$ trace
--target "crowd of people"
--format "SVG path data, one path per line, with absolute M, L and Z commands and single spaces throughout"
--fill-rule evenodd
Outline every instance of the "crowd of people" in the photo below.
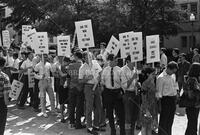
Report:
M 8 50 L 0 49 L 0 127 L 0 135 L 3 135 L 5 128 L 7 109 L 10 99 L 8 94 L 11 90 L 10 84 L 12 84 L 13 80 L 18 80 L 24 84 L 16 103 L 17 109 L 26 109 L 25 105 L 28 103 L 33 110 L 38 113 L 42 112 L 42 116 L 46 118 L 50 115 L 57 116 L 59 112 L 61 116 L 61 122 L 64 123 L 68 120 L 68 128 L 73 129 L 79 129 L 86 128 L 88 133 L 96 135 L 100 132 L 106 131 L 107 119 L 109 122 L 111 135 L 116 135 L 116 124 L 120 129 L 120 135 L 134 135 L 136 129 L 141 129 L 143 135 L 151 135 L 155 134 L 162 135 L 172 135 L 172 127 L 177 103 L 182 107 L 186 107 L 186 113 L 188 121 L 187 128 L 184 135 L 197 135 L 197 130 L 200 98 L 199 97 L 200 85 L 198 85 L 200 80 L 200 56 L 197 49 L 194 49 L 194 56 L 187 62 L 188 56 L 183 53 L 179 54 L 179 49 L 174 48 L 171 57 L 166 55 L 166 49 L 160 48 L 161 58 L 159 64 L 147 64 L 143 61 L 138 63 L 132 62 L 130 56 L 123 60 L 112 54 L 104 55 L 106 43 L 101 43 L 101 51 L 95 55 L 88 50 L 84 51 L 77 48 L 73 48 L 71 57 L 52 56 L 47 54 L 39 55 L 34 54 L 34 51 L 28 46 L 24 52 L 18 47 L 9 48 Z M 33 88 L 29 88 L 28 73 L 33 71 L 35 78 L 35 84 Z M 50 114 L 46 108 L 46 95 L 50 96 L 49 97 L 51 109 Z M 66 109 L 68 114 L 66 119 L 65 111 Z M 84 117 L 84 121 L 80 120 Z

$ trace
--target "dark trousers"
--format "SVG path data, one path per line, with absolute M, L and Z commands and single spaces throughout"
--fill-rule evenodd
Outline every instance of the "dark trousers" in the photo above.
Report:
M 28 75 L 24 75 L 21 82 L 25 83 L 24 84 L 22 90 L 20 94 L 19 100 L 20 100 L 19 102 L 19 106 L 24 106 L 27 100 L 28 95 L 28 93 L 31 99 L 30 100 L 30 104 L 33 105 L 33 89 L 31 88 L 29 88 L 28 84 L 29 86 L 28 79 Z
M 123 100 L 121 93 L 121 90 L 120 89 L 112 90 L 106 88 L 104 91 L 104 99 L 106 110 L 107 115 L 109 120 L 109 124 L 111 129 L 111 135 L 116 135 L 116 131 L 114 121 L 113 111 L 115 110 L 116 113 L 119 119 L 120 133 L 120 135 L 125 135 L 125 116 Z
M 166 97 L 162 97 L 161 102 L 161 110 L 159 123 L 159 127 L 158 134 L 161 135 L 171 135 L 173 122 L 174 121 L 174 117 L 176 109 L 176 97 L 164 96 Z
M 40 102 L 39 95 L 39 87 L 38 86 L 39 80 L 35 79 L 35 85 L 33 91 L 33 103 L 32 107 L 35 109 L 38 109 L 39 107 Z
M 12 73 L 12 74 L 11 85 L 13 81 L 14 80 L 18 80 L 19 73 Z
M 7 113 L 7 106 L 5 105 L 4 98 L 0 98 L 0 135 L 4 135 L 5 125 L 6 125 Z
M 126 128 L 126 134 L 129 135 L 134 135 L 134 131 L 136 122 L 137 121 L 139 117 L 140 107 L 140 100 L 139 96 L 136 95 L 135 92 L 132 92 L 126 91 L 124 97 L 125 114 L 125 123 L 131 128 Z
M 186 109 L 186 113 L 188 121 L 186 130 L 185 135 L 197 135 L 197 128 L 198 122 L 199 108 L 189 107 L 187 108 Z
M 69 112 L 69 116 L 70 124 L 76 124 L 78 127 L 81 123 L 81 117 L 83 113 L 84 99 L 83 91 L 78 91 L 78 89 L 74 87 L 74 88 L 71 89 L 70 87 L 69 92 L 69 102 L 68 106 Z M 75 109 L 76 111 L 76 119 L 75 116 Z

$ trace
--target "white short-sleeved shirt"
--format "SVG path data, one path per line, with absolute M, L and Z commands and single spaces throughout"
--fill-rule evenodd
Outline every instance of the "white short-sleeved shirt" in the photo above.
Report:
M 128 88 L 128 81 L 132 78 L 136 71 L 136 69 L 135 69 L 131 71 L 129 67 L 126 65 L 125 66 L 120 69 L 122 69 L 121 73 L 121 77 L 122 85 L 123 90 L 128 91 L 132 91 L 136 90 L 135 83 L 136 85 L 137 79 L 134 79 L 130 86 Z
M 22 64 L 20 68 L 24 69 L 29 68 L 33 66 L 33 62 L 29 59 L 27 58 Z M 23 73 L 27 75 L 29 73 L 27 72 Z
M 165 72 L 167 71 L 165 69 L 157 78 L 156 86 L 157 92 L 157 94 L 160 98 L 164 96 L 175 96 L 177 95 L 178 85 L 176 81 L 176 77 L 175 74 L 171 75 L 169 75 Z
M 43 76 L 44 75 L 45 75 L 45 79 L 50 79 L 51 77 L 50 76 L 50 72 L 52 72 L 52 67 L 50 63 L 48 62 L 45 63 L 45 66 L 42 61 L 40 62 L 35 66 L 34 70 L 39 73 L 35 75 L 35 78 L 40 80 L 44 78 L 42 78 Z
M 121 88 L 121 68 L 117 66 L 113 67 L 114 83 L 114 87 L 112 87 L 111 80 L 111 68 L 112 67 L 108 66 L 106 67 L 105 67 L 102 73 L 101 79 L 103 86 L 104 84 L 106 88 L 111 89 L 117 89 Z
M 97 79 L 99 76 L 99 74 L 102 70 L 101 66 L 99 65 L 97 61 L 93 60 L 92 62 L 92 66 L 90 69 L 90 66 L 86 63 L 85 63 L 80 67 L 79 72 L 79 79 L 83 79 L 85 75 L 86 76 L 93 75 L 93 79 L 88 81 L 87 83 L 90 84 L 94 84 L 98 81 Z

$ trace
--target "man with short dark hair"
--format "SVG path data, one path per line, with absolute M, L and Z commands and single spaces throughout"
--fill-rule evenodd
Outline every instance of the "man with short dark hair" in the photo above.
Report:
M 156 96 L 159 99 L 161 99 L 161 110 L 159 123 L 159 127 L 158 134 L 161 135 L 171 135 L 172 126 L 173 124 L 174 116 L 176 109 L 176 101 L 178 88 L 178 84 L 176 82 L 176 78 L 175 73 L 176 73 L 178 69 L 178 65 L 176 62 L 172 61 L 173 62 L 168 63 L 167 68 L 158 76 L 156 86 L 157 91 Z
M 160 53 L 161 57 L 160 55 L 161 59 L 160 57 L 160 66 L 163 70 L 164 69 L 167 67 L 168 59 L 165 53 L 166 53 L 166 48 L 161 48 Z
M 104 91 L 104 98 L 105 106 L 111 130 L 111 135 L 116 135 L 116 131 L 114 121 L 113 111 L 115 110 L 116 113 L 119 119 L 120 133 L 120 135 L 125 135 L 125 120 L 124 107 L 122 95 L 121 80 L 121 68 L 117 66 L 117 60 L 113 54 L 109 54 L 108 56 L 109 66 L 105 67 L 102 73 L 102 77 L 101 79 Z
M 196 62 L 200 63 L 200 58 L 199 49 L 195 48 L 193 51 L 193 55 L 194 54 L 192 59 L 192 63 Z
M 76 61 L 68 65 L 69 83 L 69 102 L 68 106 L 69 112 L 69 127 L 71 128 L 73 128 L 80 129 L 85 127 L 81 124 L 81 117 L 83 113 L 84 99 L 83 90 L 82 86 L 79 82 L 79 78 L 78 80 L 79 74 L 79 68 L 81 67 L 82 63 L 82 53 L 80 52 L 74 52 L 74 60 Z
M 19 99 L 20 100 L 18 104 L 17 105 L 18 109 L 25 109 L 25 107 L 24 106 L 27 100 L 28 94 L 30 94 L 30 106 L 32 106 L 33 102 L 33 89 L 31 88 L 29 88 L 28 75 L 28 71 L 33 71 L 33 62 L 32 64 L 33 56 L 33 52 L 29 51 L 28 53 L 27 51 L 27 56 L 28 56 L 26 60 L 24 61 L 20 67 L 20 72 L 23 73 L 23 76 L 21 81 L 24 83 L 22 90 L 20 94 Z
M 9 78 L 6 74 L 2 72 L 2 68 L 5 66 L 6 60 L 2 57 L 0 57 L 0 135 L 3 135 L 4 133 L 6 123 L 7 115 L 7 107 L 8 103 L 9 93 L 11 90 L 11 88 Z
M 34 68 L 35 72 L 39 74 L 35 74 L 35 78 L 39 80 L 38 86 L 40 91 L 39 93 L 40 97 L 41 108 L 43 116 L 46 118 L 48 117 L 47 113 L 46 112 L 46 92 L 48 95 L 50 100 L 51 110 L 52 115 L 57 115 L 55 108 L 55 99 L 53 90 L 52 85 L 52 80 L 50 75 L 52 72 L 52 67 L 50 63 L 48 61 L 48 56 L 47 54 L 43 54 L 43 58 Z
M 180 62 L 178 64 L 179 70 L 177 71 L 178 75 L 178 80 L 177 78 L 179 87 L 179 93 L 183 87 L 184 80 L 184 76 L 187 75 L 188 72 L 190 67 L 190 63 L 186 60 L 186 54 L 182 53 L 179 57 L 180 57 Z
M 131 62 L 131 58 L 129 54 L 126 59 L 126 65 L 122 67 L 121 78 L 122 83 L 122 87 L 125 92 L 124 97 L 125 115 L 126 131 L 126 135 L 134 135 L 134 131 L 136 123 L 139 117 L 139 109 L 140 99 L 138 98 L 137 91 L 137 81 L 138 79 L 137 70 L 134 62 Z
M 172 61 L 178 62 L 179 58 L 179 56 L 180 50 L 178 48 L 174 48 L 172 52 Z
M 100 73 L 102 70 L 101 66 L 96 62 L 92 60 L 92 56 L 91 53 L 84 52 L 83 54 L 83 58 L 85 62 L 80 68 L 79 71 L 79 79 L 80 83 L 84 84 L 84 93 L 85 97 L 86 111 L 87 129 L 88 133 L 96 135 L 97 134 L 99 133 L 95 132 L 101 130 L 98 126 L 99 126 L 99 122 L 95 123 L 97 121 L 95 120 L 94 121 L 94 123 L 92 123 L 92 112 L 94 111 L 94 114 L 96 120 L 96 113 L 94 110 L 94 106 L 97 107 L 99 107 L 100 101 L 100 98 L 98 98 L 96 93 L 99 89 L 95 85 L 99 83 L 100 79 Z

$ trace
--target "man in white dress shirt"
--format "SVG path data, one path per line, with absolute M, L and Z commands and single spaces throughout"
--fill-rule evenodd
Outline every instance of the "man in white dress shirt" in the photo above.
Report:
M 34 52 L 30 51 L 28 52 L 27 53 L 28 58 L 27 56 L 27 58 L 22 64 L 20 68 L 20 71 L 23 75 L 22 80 L 21 80 L 24 84 L 21 92 L 19 98 L 20 102 L 18 104 L 18 109 L 24 109 L 24 106 L 27 100 L 28 94 L 29 94 L 31 98 L 30 99 L 30 106 L 32 106 L 33 102 L 33 88 L 29 88 L 28 74 L 28 70 L 31 70 L 29 71 L 33 70 L 33 62 L 32 64 L 33 57 L 33 53 Z
M 121 78 L 122 82 L 122 87 L 125 92 L 124 98 L 125 114 L 126 131 L 126 135 L 134 135 L 135 124 L 139 116 L 139 99 L 137 93 L 137 87 L 136 85 L 138 77 L 137 72 L 135 67 L 135 63 L 131 62 L 131 58 L 129 54 L 126 59 L 126 64 L 123 68 L 122 66 Z
M 87 52 L 84 52 L 83 54 L 83 58 L 85 62 L 80 68 L 79 71 L 79 77 L 80 83 L 84 84 L 84 90 L 86 105 L 86 111 L 87 129 L 88 133 L 93 134 L 97 134 L 97 132 L 95 130 L 100 130 L 100 128 L 96 127 L 95 128 L 92 126 L 98 126 L 100 125 L 92 125 L 92 112 L 94 109 L 94 104 L 95 106 L 95 107 L 99 107 L 99 104 L 102 102 L 98 101 L 101 99 L 97 97 L 98 96 L 94 93 L 98 92 L 99 89 L 96 89 L 99 87 L 94 88 L 95 84 L 99 82 L 100 81 L 99 76 L 100 78 L 99 74 L 102 70 L 101 66 L 96 62 L 92 60 L 92 58 L 90 54 L 89 53 L 89 57 Z M 96 114 L 94 114 L 96 120 Z M 97 100 L 98 98 L 99 100 Z
M 171 133 L 174 117 L 174 116 L 176 109 L 176 104 L 177 92 L 179 88 L 175 78 L 175 73 L 177 72 L 178 66 L 176 62 L 172 61 L 167 65 L 167 69 L 165 70 L 158 76 L 156 86 L 157 91 L 156 96 L 159 99 L 161 99 L 161 110 L 159 123 L 159 127 L 158 134 L 161 135 L 169 135 L 173 134 Z
M 35 78 L 39 80 L 38 86 L 40 91 L 39 93 L 40 97 L 40 101 L 43 115 L 45 118 L 49 116 L 47 115 L 46 110 L 46 91 L 48 95 L 50 100 L 51 107 L 51 111 L 52 115 L 54 115 L 56 114 L 55 107 L 55 99 L 53 90 L 52 85 L 52 80 L 50 74 L 51 71 L 52 73 L 52 68 L 50 63 L 46 61 L 48 60 L 48 58 L 47 54 L 43 54 L 43 60 L 42 60 L 36 65 L 34 70 L 36 70 L 34 71 L 39 73 L 35 75 Z
M 17 80 L 18 80 L 19 70 L 19 65 L 20 61 L 18 57 L 18 53 L 14 53 L 13 55 L 14 63 L 13 61 L 13 66 L 11 68 L 12 77 L 11 84 L 14 79 Z
M 117 66 L 117 60 L 113 54 L 109 54 L 108 56 L 109 66 L 105 67 L 102 73 L 102 78 L 101 76 L 102 85 L 105 87 L 101 89 L 104 89 L 104 98 L 105 106 L 111 130 L 111 135 L 116 135 L 116 131 L 114 121 L 113 111 L 115 110 L 116 113 L 119 119 L 120 133 L 120 135 L 125 135 L 125 120 L 124 107 L 122 95 L 121 80 L 121 68 Z

